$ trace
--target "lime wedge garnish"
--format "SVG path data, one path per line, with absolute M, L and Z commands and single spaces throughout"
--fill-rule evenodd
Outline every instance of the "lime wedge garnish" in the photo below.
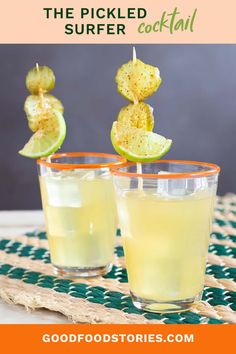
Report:
M 161 84 L 161 80 L 160 73 L 158 68 L 145 63 L 138 59 L 137 59 L 134 65 L 133 61 L 131 61 L 122 65 L 118 70 L 115 80 L 116 80 L 118 87 L 118 92 L 126 98 L 132 102 L 137 101 L 142 101 L 155 93 Z
M 121 125 L 117 122 L 114 122 L 112 127 L 111 134 L 111 139 L 113 146 L 117 153 L 126 158 L 127 160 L 135 162 L 148 162 L 153 161 L 160 158 L 167 153 L 170 148 L 172 144 L 172 140 L 166 138 L 162 136 L 152 132 L 143 130 L 144 129 L 133 128 L 127 129 Z
M 37 158 L 50 155 L 51 154 L 61 147 L 66 135 L 66 125 L 62 114 L 55 110 L 48 110 L 46 115 L 42 116 L 38 124 L 38 129 L 33 135 L 23 149 L 18 152 L 22 155 L 31 158 Z
M 64 110 L 63 103 L 62 105 L 61 101 L 54 96 L 50 94 L 44 94 L 43 96 L 35 95 L 29 95 L 26 99 L 24 106 L 25 113 L 26 113 L 29 125 L 29 128 L 35 133 L 38 129 L 39 122 L 42 116 L 46 114 L 47 115 L 48 110 L 51 109 L 57 110 L 63 114 Z
M 141 102 L 137 104 L 130 104 L 126 106 L 123 107 L 120 111 L 117 118 L 117 121 L 122 124 L 123 127 L 130 128 L 140 128 L 148 131 L 152 131 L 154 126 L 153 108 L 149 105 L 143 102 Z

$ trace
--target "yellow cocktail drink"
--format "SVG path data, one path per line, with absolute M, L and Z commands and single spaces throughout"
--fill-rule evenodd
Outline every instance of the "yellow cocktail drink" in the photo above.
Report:
M 53 264 L 57 266 L 70 267 L 99 267 L 110 263 L 112 260 L 116 230 L 116 214 L 113 188 L 111 178 L 105 179 L 97 177 L 90 180 L 82 179 L 78 176 L 73 176 L 65 178 L 45 176 L 47 177 L 40 177 L 40 182 L 46 221 L 47 232 L 50 246 L 51 258 Z M 50 188 L 55 190 L 53 194 L 47 193 Z
M 160 160 L 169 150 L 172 145 L 172 139 L 168 139 L 154 132 L 154 119 L 153 108 L 144 101 L 157 91 L 162 81 L 159 69 L 138 59 L 133 47 L 133 58 L 118 69 L 116 76 L 117 90 L 131 102 L 120 110 L 111 130 L 111 141 L 115 150 L 129 161 L 122 166 L 112 168 L 117 199 L 118 213 L 124 247 L 126 264 L 131 295 L 134 304 L 137 308 L 153 312 L 174 312 L 188 310 L 190 306 L 200 299 L 203 287 L 209 236 L 211 227 L 214 197 L 216 193 L 218 175 L 220 168 L 214 164 L 194 161 L 168 160 Z
M 126 259 L 126 263 L 131 291 L 137 296 L 159 302 L 168 301 L 175 301 L 192 298 L 201 293 L 204 282 L 205 267 L 211 224 L 214 197 L 206 193 L 182 198 L 164 198 L 155 194 L 137 191 L 124 192 L 118 199 L 118 205 Z
M 213 164 L 188 161 L 170 161 L 161 160 L 153 162 L 138 164 L 130 163 L 112 169 L 116 194 L 119 221 L 123 243 L 130 290 L 134 305 L 138 308 L 153 312 L 176 312 L 188 310 L 194 302 L 200 301 L 204 283 L 207 255 L 212 222 L 219 167 Z
M 117 224 L 117 213 L 111 172 L 109 167 L 117 164 L 119 165 L 125 160 L 118 156 L 109 154 L 95 153 L 81 153 L 70 153 L 58 154 L 51 156 L 49 162 L 46 158 L 38 161 L 39 167 L 39 177 L 43 208 L 44 212 L 51 259 L 56 274 L 58 274 L 69 277 L 84 276 L 95 276 L 107 273 L 111 267 L 113 255 Z

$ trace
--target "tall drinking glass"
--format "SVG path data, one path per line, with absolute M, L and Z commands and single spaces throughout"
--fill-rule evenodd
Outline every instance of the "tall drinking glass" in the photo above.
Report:
M 211 227 L 218 176 L 220 168 L 214 164 L 188 161 L 159 161 L 149 163 L 144 163 L 138 166 L 133 163 L 127 163 L 122 167 L 116 167 L 112 169 L 117 201 L 119 219 L 124 247 L 126 264 L 130 289 L 134 305 L 138 308 L 153 312 L 176 312 L 188 310 L 191 305 L 200 300 L 204 284 L 204 279 L 209 238 Z
M 82 277 L 97 276 L 107 273 L 111 267 L 117 223 L 117 218 L 114 194 L 110 168 L 122 164 L 125 160 L 119 156 L 110 154 L 81 152 L 69 153 L 55 154 L 48 158 L 42 158 L 37 161 L 38 165 L 39 177 L 43 208 L 45 217 L 47 233 L 52 263 L 56 274 L 71 277 L 81 276 Z

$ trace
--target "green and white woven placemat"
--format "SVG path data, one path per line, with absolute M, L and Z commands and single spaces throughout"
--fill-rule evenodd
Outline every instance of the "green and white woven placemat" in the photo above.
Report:
M 0 240 L 0 297 L 10 303 L 20 304 L 32 309 L 43 308 L 62 313 L 73 322 L 86 323 L 130 323 L 195 324 L 213 324 L 236 323 L 236 195 L 227 195 L 223 197 L 218 197 L 215 212 L 215 216 L 209 249 L 203 300 L 190 311 L 182 313 L 168 314 L 153 314 L 138 310 L 133 305 L 129 293 L 122 245 L 118 231 L 113 267 L 111 272 L 103 277 L 89 279 L 67 280 L 54 275 L 51 264 L 46 235 L 44 231 L 36 231 L 23 235 L 19 235 L 12 238 L 5 238 Z

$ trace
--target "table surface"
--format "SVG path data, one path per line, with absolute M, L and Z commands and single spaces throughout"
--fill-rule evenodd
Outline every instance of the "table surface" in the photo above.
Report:
M 38 211 L 0 211 L 0 238 L 9 238 L 17 234 L 22 234 L 28 231 L 43 227 L 44 223 L 43 215 L 42 211 L 36 210 Z M 47 310 L 38 310 L 30 312 L 26 310 L 23 306 L 18 305 L 8 304 L 1 300 L 0 301 L 0 323 L 25 323 L 23 324 L 29 323 L 33 324 L 34 323 L 48 324 L 59 323 L 69 323 L 67 319 L 62 315 L 58 313 L 54 313 Z
M 235 240 L 235 205 L 236 201 L 235 196 L 230 196 L 219 200 L 218 207 L 215 212 L 215 225 L 214 223 L 215 236 L 212 240 L 211 249 L 208 255 L 210 258 L 209 264 L 210 272 L 207 279 L 208 288 L 205 289 L 205 299 L 204 304 L 200 304 L 199 311 L 200 315 L 193 312 L 186 313 L 186 318 L 180 318 L 181 322 L 177 323 L 196 323 L 196 315 L 200 324 L 205 322 L 207 318 L 225 323 L 236 323 L 234 312 L 233 314 L 235 284 L 233 281 L 234 277 L 233 268 L 235 265 L 233 247 Z M 0 211 L 0 238 L 8 238 L 19 236 L 26 232 L 44 228 L 44 220 L 42 211 Z M 28 312 L 22 306 L 7 304 L 0 299 L 0 323 L 35 323 L 50 324 L 69 323 L 66 317 L 56 312 L 41 309 L 36 311 Z M 125 300 L 121 300 L 119 310 L 116 314 L 120 319 L 124 320 L 123 316 L 131 317 L 136 315 L 134 315 L 122 310 L 128 308 L 130 303 Z M 111 285 L 116 286 L 117 279 L 122 281 L 122 271 L 121 273 L 113 274 L 111 279 L 108 279 L 109 286 L 105 285 L 103 286 L 109 290 Z M 122 269 L 122 262 L 123 256 L 117 254 L 117 267 Z M 96 307 L 96 303 L 90 300 L 85 304 L 88 311 L 92 306 Z M 104 298 L 107 303 L 107 294 L 102 292 L 99 298 L 104 304 Z M 72 294 L 65 306 L 67 310 L 74 298 Z M 76 318 L 76 321 L 80 322 L 80 307 L 76 307 L 79 313 Z M 126 290 L 119 286 L 119 292 L 126 294 Z M 94 320 L 94 309 L 89 316 Z M 104 312 L 101 313 L 100 323 L 104 317 Z M 91 287 L 95 289 L 95 285 L 92 282 Z M 111 295 L 109 302 L 112 302 L 113 296 Z M 170 323 L 168 317 L 166 322 L 161 323 Z M 9 253 L 6 248 L 5 256 Z M 86 300 L 91 297 L 90 293 Z M 54 307 L 56 311 L 59 307 Z M 68 292 L 64 290 L 65 295 Z M 228 271 L 232 269 L 232 273 Z M 12 278 L 8 276 L 8 280 Z M 127 279 L 125 275 L 125 283 Z M 211 289 L 210 293 L 207 289 Z M 74 314 L 74 307 L 72 313 Z

